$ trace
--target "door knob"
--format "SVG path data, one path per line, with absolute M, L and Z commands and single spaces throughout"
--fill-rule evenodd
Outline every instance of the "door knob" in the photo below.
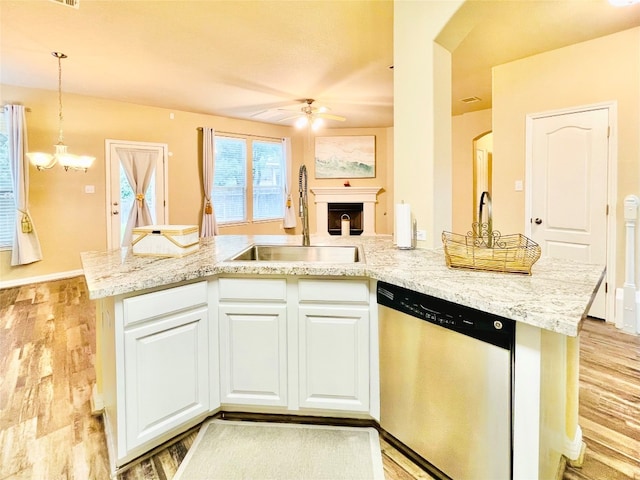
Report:
M 536 218 L 535 221 L 536 224 L 538 225 L 542 224 L 542 219 L 538 218 Z
M 118 215 L 119 213 L 119 211 L 117 210 L 113 210 L 112 213 L 114 215 Z

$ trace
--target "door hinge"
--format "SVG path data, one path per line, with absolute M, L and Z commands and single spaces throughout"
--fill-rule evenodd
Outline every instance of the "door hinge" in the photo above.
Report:
M 608 293 L 608 284 L 609 283 L 605 282 L 604 289 L 605 293 Z
M 607 203 L 606 208 L 606 214 L 608 217 L 609 213 L 609 206 Z
M 610 138 L 611 131 L 611 127 L 609 125 L 607 128 L 607 138 Z

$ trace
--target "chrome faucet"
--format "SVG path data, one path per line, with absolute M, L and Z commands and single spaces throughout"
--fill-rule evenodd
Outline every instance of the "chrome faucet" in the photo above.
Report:
M 308 191 L 307 182 L 307 170 L 304 164 L 299 168 L 299 193 L 300 197 L 299 208 L 299 215 L 302 220 L 302 246 L 310 246 L 309 225 L 308 212 L 307 195 Z
M 493 247 L 494 234 L 493 231 L 492 206 L 491 194 L 487 191 L 483 191 L 480 197 L 478 217 L 478 225 L 480 229 L 480 233 L 482 237 L 486 237 L 486 244 L 489 248 Z M 485 204 L 486 199 L 487 211 L 487 221 L 483 222 L 484 218 L 483 213 L 483 207 Z

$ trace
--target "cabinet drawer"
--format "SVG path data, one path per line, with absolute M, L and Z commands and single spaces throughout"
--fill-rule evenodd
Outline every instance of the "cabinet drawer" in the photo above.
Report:
M 369 285 L 368 281 L 356 280 L 332 280 L 310 279 L 299 280 L 299 298 L 300 302 L 327 303 L 348 303 L 369 304 Z
M 207 282 L 198 282 L 200 283 L 191 284 L 150 293 L 124 299 L 123 303 L 124 315 L 124 322 L 125 326 L 147 319 L 162 315 L 166 315 L 171 313 L 201 305 L 207 304 Z
M 287 295 L 286 279 L 242 278 L 220 278 L 218 281 L 220 301 L 239 300 L 276 301 L 286 301 Z

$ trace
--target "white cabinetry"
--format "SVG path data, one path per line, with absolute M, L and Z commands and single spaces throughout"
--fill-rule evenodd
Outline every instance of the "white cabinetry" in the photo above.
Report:
M 100 321 L 98 325 L 99 359 L 96 366 L 104 408 L 105 428 L 112 471 L 197 424 L 221 407 L 256 412 L 368 416 L 379 419 L 379 396 L 377 330 L 377 311 L 369 280 L 359 279 L 227 276 L 141 294 L 131 294 L 105 298 L 99 303 Z
M 103 306 L 103 355 L 115 359 L 115 369 L 105 368 L 105 414 L 110 451 L 115 454 L 115 464 L 120 466 L 202 420 L 210 412 L 210 394 L 208 292 L 208 282 L 200 282 L 131 297 L 108 299 Z
M 369 412 L 370 381 L 369 316 L 369 298 L 368 281 L 359 281 L 299 280 L 299 403 L 301 408 L 314 408 Z
M 221 278 L 218 283 L 219 293 L 220 357 L 221 403 L 226 404 L 282 406 L 287 405 L 287 285 L 285 279 Z
M 369 280 L 344 280 L 340 279 L 224 277 L 218 279 L 218 314 L 220 329 L 221 400 L 223 405 L 249 405 L 261 407 L 280 407 L 283 411 L 320 414 L 324 411 L 372 412 L 370 399 L 372 392 L 377 393 L 377 388 L 372 389 L 371 370 L 377 368 L 377 348 L 371 348 L 370 295 Z M 372 340 L 377 344 L 377 337 Z

